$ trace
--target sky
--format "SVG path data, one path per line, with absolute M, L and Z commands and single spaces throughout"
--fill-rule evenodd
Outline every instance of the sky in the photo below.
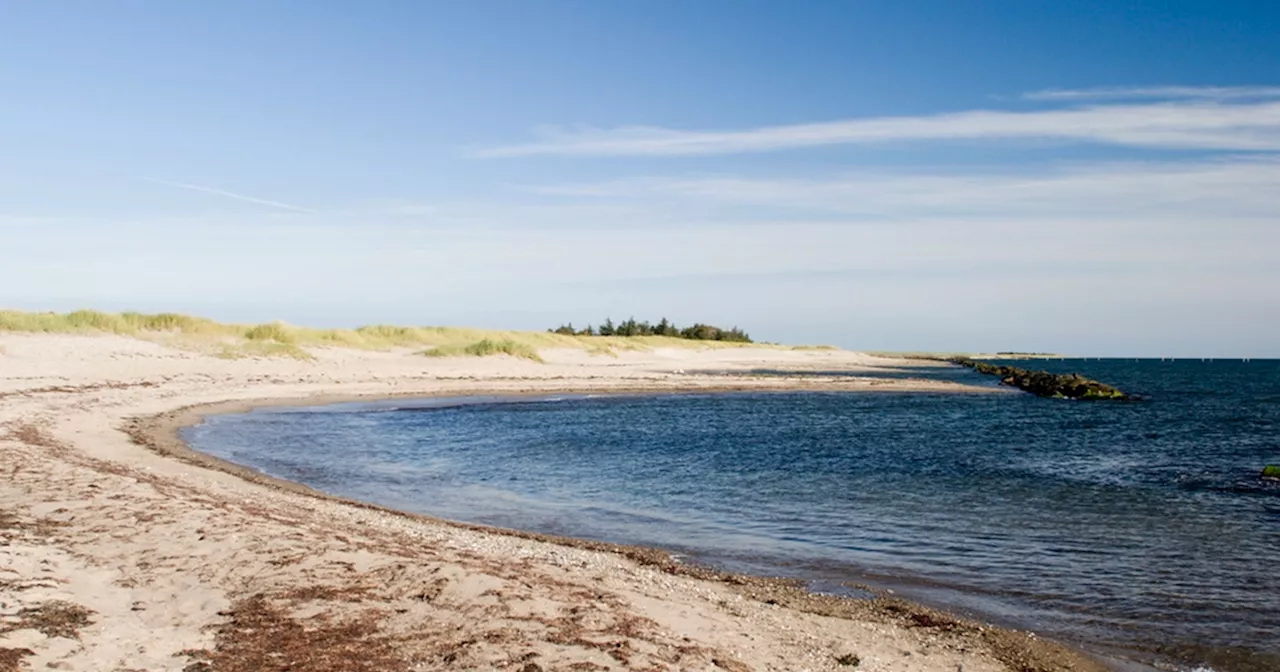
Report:
M 1280 3 L 1051 0 L 804 2 L 721 1 L 217 2 L 0 0 L 0 307 L 34 310 L 96 309 L 187 312 L 229 321 L 339 326 L 380 323 L 538 329 L 630 317 L 741 326 L 759 340 L 831 344 L 865 350 L 1050 351 L 1093 356 L 1280 357 Z

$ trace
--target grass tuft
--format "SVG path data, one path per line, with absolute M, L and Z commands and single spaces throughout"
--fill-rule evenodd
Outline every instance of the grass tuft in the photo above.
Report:
M 602 355 L 614 358 L 618 358 L 618 353 L 611 345 L 607 343 L 601 344 L 589 344 L 587 347 L 588 354 L 595 355 Z
M 387 325 L 369 325 L 358 328 L 355 332 L 358 336 L 371 340 L 402 344 L 410 344 L 420 342 L 424 336 L 421 329 L 410 327 L 403 327 Z
M 288 326 L 282 323 L 276 322 L 254 326 L 244 331 L 244 338 L 250 341 L 272 341 L 284 344 L 295 344 L 297 339 Z
M 226 359 L 241 359 L 255 357 L 280 358 L 290 358 L 305 361 L 311 361 L 315 359 L 312 354 L 295 344 L 270 341 L 249 341 L 241 344 L 224 344 L 213 355 L 219 358 Z
M 483 339 L 469 345 L 463 346 L 450 345 L 438 346 L 421 354 L 434 357 L 475 356 L 482 357 L 497 355 L 507 355 L 539 362 L 544 361 L 535 348 L 509 339 L 499 340 Z

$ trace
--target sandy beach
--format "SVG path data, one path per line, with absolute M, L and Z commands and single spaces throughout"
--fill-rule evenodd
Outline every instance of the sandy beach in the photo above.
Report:
M 912 367 L 912 362 L 834 350 L 661 348 L 604 356 L 571 349 L 542 351 L 543 363 L 510 357 L 427 358 L 406 349 L 308 348 L 313 360 L 256 357 L 226 359 L 129 337 L 0 333 L 0 670 L 522 670 L 865 670 L 877 672 L 1028 672 L 1106 669 L 1088 657 L 1037 637 L 960 619 L 890 597 L 859 601 L 816 596 L 781 581 L 726 575 L 677 563 L 660 551 L 558 539 L 452 523 L 329 498 L 192 453 L 178 441 L 176 429 L 207 414 L 269 404 L 473 393 L 802 389 L 978 393 L 982 389 L 926 380 L 750 375 L 753 369 L 854 372 L 886 367 Z

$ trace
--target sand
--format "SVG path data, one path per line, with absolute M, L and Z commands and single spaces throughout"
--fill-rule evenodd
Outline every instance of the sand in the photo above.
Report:
M 737 389 L 942 390 L 977 393 L 962 386 L 929 381 L 745 376 L 756 368 L 854 371 L 914 364 L 842 351 L 749 349 L 625 351 L 615 358 L 571 350 L 543 352 L 546 364 L 506 357 L 437 359 L 402 351 L 313 350 L 315 361 L 261 358 L 229 360 L 123 337 L 0 334 L 0 670 L 524 670 L 836 670 L 974 672 L 1103 669 L 1094 661 L 1049 641 L 952 617 L 888 597 L 866 602 L 814 596 L 783 582 L 731 576 L 677 563 L 659 551 L 574 541 L 461 525 L 319 496 L 189 452 L 174 431 L 204 413 L 257 404 L 473 392 L 510 392 Z

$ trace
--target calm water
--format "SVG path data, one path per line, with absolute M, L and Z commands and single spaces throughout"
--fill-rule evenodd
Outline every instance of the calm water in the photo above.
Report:
M 1211 659 L 1218 670 L 1235 665 L 1221 650 L 1232 646 L 1280 655 L 1280 488 L 1258 479 L 1262 465 L 1280 463 L 1280 361 L 1032 361 L 1031 368 L 1081 372 L 1144 396 L 1143 401 L 1087 403 L 1040 399 L 1027 394 L 763 393 L 501 400 L 478 398 L 266 410 L 216 417 L 186 433 L 199 449 L 325 491 L 448 518 L 611 541 L 661 546 L 732 570 L 807 578 L 817 589 L 838 590 L 843 582 L 864 583 L 1015 626 L 1095 645 L 1148 649 L 1160 644 L 1192 663 Z M 947 367 L 923 374 L 991 385 L 994 379 Z

